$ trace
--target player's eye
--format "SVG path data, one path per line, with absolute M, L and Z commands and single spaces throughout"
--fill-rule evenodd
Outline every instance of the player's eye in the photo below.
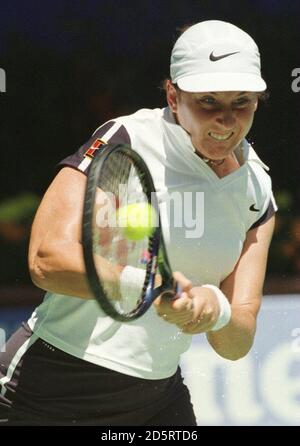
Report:
M 242 97 L 233 102 L 233 106 L 239 108 L 243 108 L 247 106 L 248 106 L 251 101 L 250 102 L 250 98 L 246 97 Z
M 205 96 L 198 99 L 197 98 L 197 103 L 198 103 L 202 106 L 209 108 L 216 107 L 218 104 L 215 98 L 211 96 Z

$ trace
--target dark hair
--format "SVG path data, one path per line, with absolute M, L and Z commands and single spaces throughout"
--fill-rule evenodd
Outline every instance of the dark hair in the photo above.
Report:
M 176 32 L 178 33 L 177 38 L 179 37 L 187 30 L 191 27 L 197 24 L 197 22 L 193 22 L 195 23 L 191 23 L 185 24 L 181 26 L 176 28 Z
M 269 100 L 270 96 L 270 94 L 268 90 L 264 90 L 266 91 L 260 92 L 258 93 L 258 97 L 261 102 L 265 103 Z
M 164 78 L 166 79 L 162 80 L 159 86 L 159 88 L 161 91 L 165 91 L 166 93 L 167 83 L 169 81 L 171 81 L 172 82 L 170 78 Z M 179 86 L 178 88 L 177 84 L 172 83 L 175 88 L 175 89 L 179 90 Z

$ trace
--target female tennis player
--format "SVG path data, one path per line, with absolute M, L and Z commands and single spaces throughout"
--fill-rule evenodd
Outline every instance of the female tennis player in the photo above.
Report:
M 2 423 L 35 425 L 174 426 L 196 426 L 196 421 L 188 390 L 183 382 L 179 366 L 180 355 L 188 349 L 193 335 L 205 333 L 212 348 L 225 359 L 237 360 L 247 354 L 254 340 L 257 315 L 259 311 L 269 246 L 273 231 L 275 206 L 268 169 L 245 138 L 251 127 L 260 97 L 267 88 L 260 71 L 260 58 L 257 46 L 250 36 L 232 24 L 219 21 L 207 21 L 191 26 L 177 40 L 172 51 L 170 77 L 165 83 L 168 107 L 161 109 L 142 109 L 132 115 L 113 119 L 98 128 L 86 144 L 59 164 L 60 170 L 44 196 L 33 225 L 29 254 L 29 264 L 33 283 L 47 291 L 44 300 L 31 317 L 9 340 L 0 361 L 0 381 L 1 385 L 0 418 Z M 179 299 L 171 300 L 160 296 L 143 316 L 128 323 L 118 322 L 105 314 L 94 299 L 88 285 L 82 253 L 81 234 L 82 212 L 86 180 L 92 156 L 105 143 L 127 143 L 142 156 L 152 174 L 159 202 L 167 252 L 175 278 L 183 291 Z M 120 280 L 124 286 L 135 281 L 134 271 L 125 269 Z M 168 203 L 171 199 L 176 212 L 168 212 Z M 178 203 L 182 205 L 181 224 Z

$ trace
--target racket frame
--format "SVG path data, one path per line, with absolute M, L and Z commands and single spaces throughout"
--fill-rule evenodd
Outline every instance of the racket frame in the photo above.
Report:
M 91 163 L 87 181 L 86 188 L 83 211 L 82 232 L 82 238 L 83 254 L 89 286 L 93 295 L 104 312 L 115 320 L 122 322 L 129 322 L 143 315 L 151 305 L 154 299 L 164 292 L 169 291 L 171 298 L 175 296 L 177 288 L 172 276 L 172 272 L 166 251 L 164 240 L 162 234 L 161 222 L 158 201 L 156 192 L 151 174 L 145 162 L 140 155 L 129 146 L 124 144 L 108 144 L 101 146 L 100 150 L 96 151 Z M 150 257 L 146 267 L 146 276 L 144 286 L 140 298 L 136 307 L 128 313 L 119 313 L 106 297 L 106 293 L 98 276 L 94 261 L 93 246 L 93 218 L 95 198 L 98 186 L 100 172 L 107 159 L 113 153 L 123 153 L 132 160 L 138 172 L 144 191 L 149 203 L 154 207 L 158 220 L 154 231 L 150 238 Z M 155 278 L 158 267 L 162 278 L 162 285 L 155 289 Z

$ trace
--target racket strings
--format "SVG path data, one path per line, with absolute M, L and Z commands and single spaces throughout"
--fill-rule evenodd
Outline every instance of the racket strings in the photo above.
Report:
M 118 209 L 129 204 L 148 202 L 147 191 L 141 172 L 132 160 L 123 152 L 113 152 L 107 158 L 103 164 L 99 177 L 98 185 L 106 198 L 99 204 L 96 199 L 94 212 L 96 216 L 94 230 L 94 254 L 105 258 L 107 265 L 106 272 L 102 273 L 105 269 L 99 268 L 98 273 L 107 296 L 109 300 L 119 313 L 127 313 L 132 311 L 142 303 L 151 268 L 152 259 L 151 255 L 152 251 L 151 237 L 146 237 L 141 240 L 128 240 L 124 228 L 119 226 L 118 217 Z M 133 283 L 129 286 L 123 287 L 120 282 L 119 266 L 125 267 L 130 266 L 138 269 L 145 273 L 145 280 L 141 283 Z M 107 204 L 107 209 L 103 213 L 103 201 Z
M 156 271 L 157 265 L 157 263 L 155 258 L 153 258 L 154 240 L 154 235 L 153 235 L 149 237 L 148 242 L 148 251 L 147 249 L 148 257 L 148 263 L 147 265 L 145 279 L 141 294 L 139 299 L 137 303 L 137 307 L 138 307 L 143 304 L 143 299 L 145 295 L 149 282 L 149 280 L 150 276 L 153 271 L 153 262 L 155 261 L 156 263 L 154 267 Z M 151 202 L 152 196 L 151 198 L 151 193 L 147 187 L 147 185 L 145 181 L 145 175 L 143 171 L 137 166 L 136 165 L 137 174 L 141 183 L 142 188 L 147 198 L 148 202 L 152 203 Z

